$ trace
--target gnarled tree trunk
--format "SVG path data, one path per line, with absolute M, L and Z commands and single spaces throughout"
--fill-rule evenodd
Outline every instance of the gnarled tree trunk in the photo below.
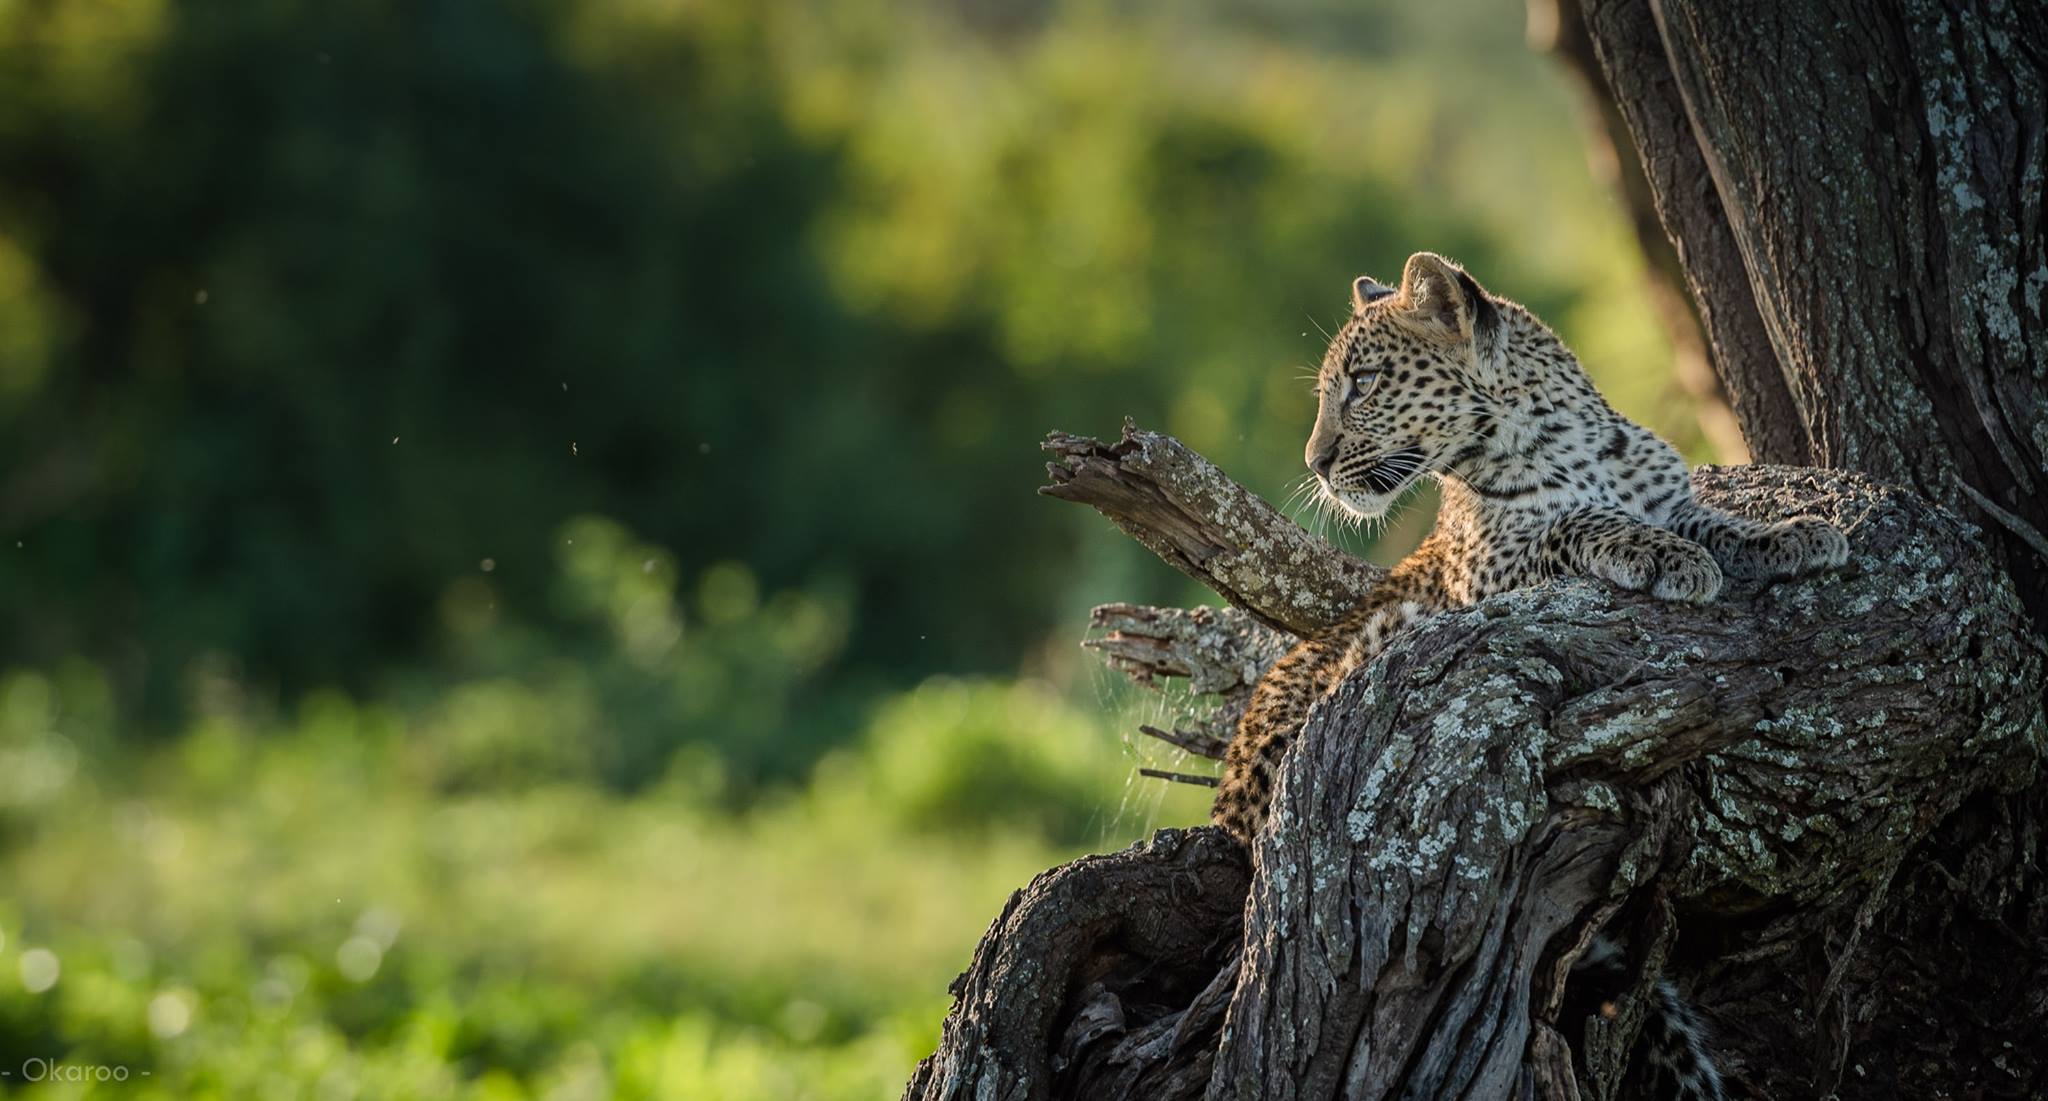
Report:
M 1711 607 L 1676 607 L 1580 581 L 1503 594 L 1410 631 L 1315 710 L 1287 765 L 1256 873 L 1214 830 L 1163 831 L 1150 845 L 1052 870 L 1019 895 L 978 948 L 938 1051 L 920 1067 L 906 1098 L 1614 1098 L 1634 1095 L 1627 1056 L 1655 978 L 1676 980 L 1706 1012 L 1737 1093 L 1770 1098 L 2048 1096 L 2048 884 L 2041 865 L 2047 600 L 2048 228 L 2043 225 L 2045 15 L 2035 3 L 1583 1 L 1584 28 L 1705 320 L 1716 368 L 1759 458 L 1800 457 L 1830 468 L 1737 467 L 1697 473 L 1702 498 L 1746 515 L 1825 514 L 1850 533 L 1853 561 L 1843 573 L 1730 591 Z M 1128 427 L 1119 443 L 1055 436 L 1052 494 L 1092 505 L 1234 606 L 1229 610 L 1099 609 L 1096 647 L 1134 676 L 1184 676 L 1223 706 L 1168 740 L 1214 756 L 1247 687 L 1292 633 L 1323 624 L 1377 573 L 1306 536 L 1175 441 Z M 1636 989 L 1601 1013 L 1565 997 L 1569 962 L 1600 927 L 1624 934 Z

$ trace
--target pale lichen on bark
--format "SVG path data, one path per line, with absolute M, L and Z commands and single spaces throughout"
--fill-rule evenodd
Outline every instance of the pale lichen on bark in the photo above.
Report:
M 1046 466 L 1051 482 L 1039 492 L 1094 507 L 1160 557 L 1266 625 L 1300 635 L 1328 625 L 1348 610 L 1383 571 L 1314 537 L 1175 439 L 1126 422 L 1121 439 L 1113 444 L 1065 433 L 1051 433 L 1043 447 L 1060 458 Z

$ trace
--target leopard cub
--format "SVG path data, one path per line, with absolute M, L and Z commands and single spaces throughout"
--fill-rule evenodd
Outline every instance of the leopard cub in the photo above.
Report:
M 1305 456 L 1324 495 L 1357 517 L 1379 517 L 1419 478 L 1439 481 L 1441 507 L 1432 533 L 1333 628 L 1294 647 L 1257 684 L 1228 750 L 1213 820 L 1249 845 L 1265 822 L 1281 761 L 1312 705 L 1407 626 L 1440 611 L 1562 575 L 1592 576 L 1666 600 L 1706 602 L 1718 596 L 1725 576 L 1771 580 L 1834 567 L 1848 560 L 1843 532 L 1817 517 L 1760 523 L 1718 512 L 1694 499 L 1686 466 L 1671 446 L 1609 407 L 1562 342 L 1526 309 L 1485 292 L 1467 273 L 1438 255 L 1423 252 L 1408 259 L 1398 290 L 1361 277 L 1353 286 L 1354 312 L 1330 344 L 1318 375 L 1318 416 Z M 1661 983 L 1640 1043 L 1657 1098 L 1721 1101 L 1725 1094 L 1700 1021 L 1669 984 Z M 1604 936 L 1574 968 L 1574 982 L 1597 983 L 1619 952 Z
M 1440 484 L 1440 510 L 1432 533 L 1333 628 L 1294 647 L 1257 685 L 1228 749 L 1213 820 L 1249 844 L 1265 820 L 1279 764 L 1312 705 L 1403 628 L 1439 611 L 1567 574 L 1596 577 L 1667 600 L 1705 603 L 1717 597 L 1725 576 L 1762 579 L 1789 577 L 1844 564 L 1848 550 L 1844 534 L 1823 519 L 1803 517 L 1765 524 L 1725 514 L 1696 501 L 1683 460 L 1670 445 L 1609 407 L 1562 341 L 1525 308 L 1484 291 L 1465 271 L 1437 254 L 1412 255 L 1397 289 L 1361 277 L 1353 285 L 1354 310 L 1326 352 L 1318 377 L 1319 410 L 1304 456 L 1324 495 L 1351 514 L 1378 518 L 1419 478 L 1434 477 Z

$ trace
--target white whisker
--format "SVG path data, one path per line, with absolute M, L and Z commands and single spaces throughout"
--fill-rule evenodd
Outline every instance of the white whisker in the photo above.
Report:
M 1310 494 L 1319 487 L 1314 474 L 1309 474 L 1296 481 L 1290 491 L 1284 499 L 1281 508 L 1282 513 L 1300 525 L 1299 512 L 1311 502 Z

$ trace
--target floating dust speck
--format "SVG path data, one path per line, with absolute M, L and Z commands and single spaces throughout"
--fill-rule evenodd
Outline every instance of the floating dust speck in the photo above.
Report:
M 711 445 L 707 442 L 700 442 L 698 449 L 700 454 L 709 454 L 711 450 Z
M 400 436 L 394 436 L 391 442 L 394 446 L 398 444 L 400 440 Z
M 489 573 L 494 571 L 496 563 L 493 558 L 486 557 L 480 561 L 479 567 L 482 572 Z
M 572 456 L 576 456 L 578 453 L 577 445 L 575 441 L 571 441 L 570 445 L 570 449 Z
M 208 290 L 201 289 L 196 292 L 194 300 L 196 305 L 204 306 L 208 301 L 209 297 Z
M 642 569 L 643 574 L 653 574 L 657 564 L 656 560 L 652 558 L 643 560 Z

